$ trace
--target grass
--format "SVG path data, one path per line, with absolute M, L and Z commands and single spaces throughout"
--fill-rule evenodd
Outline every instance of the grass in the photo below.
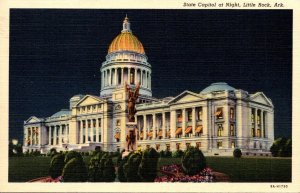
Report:
M 207 165 L 216 171 L 224 173 L 230 176 L 230 180 L 233 182 L 291 182 L 291 158 L 273 158 L 251 157 L 234 158 L 232 157 L 206 157 Z M 37 178 L 48 175 L 48 170 L 50 161 L 50 157 L 38 156 L 40 157 L 9 157 L 9 182 L 25 182 L 35 178 Z M 160 158 L 158 165 L 158 169 L 163 165 L 176 164 L 180 164 L 182 158 Z M 90 157 L 85 155 L 84 160 L 88 165 Z M 112 161 L 116 162 L 115 157 Z

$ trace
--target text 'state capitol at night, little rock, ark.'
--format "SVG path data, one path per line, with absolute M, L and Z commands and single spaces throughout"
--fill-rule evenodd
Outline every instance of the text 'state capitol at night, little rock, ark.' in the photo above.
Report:
M 89 151 L 94 150 L 97 145 L 106 151 L 113 151 L 126 149 L 126 128 L 128 124 L 128 118 L 126 86 L 134 87 L 140 83 L 139 94 L 136 106 L 135 122 L 136 126 L 136 147 L 142 149 L 153 147 L 159 151 L 168 149 L 174 151 L 179 149 L 184 150 L 189 146 L 199 147 L 205 155 L 231 155 L 235 148 L 241 149 L 243 153 L 250 155 L 270 155 L 269 149 L 274 140 L 274 107 L 271 100 L 262 91 L 251 94 L 241 89 L 237 89 L 223 82 L 213 83 L 197 93 L 189 91 L 185 91 L 174 97 L 168 97 L 157 99 L 152 97 L 151 82 L 151 66 L 145 53 L 143 45 L 131 31 L 129 19 L 126 17 L 123 22 L 123 28 L 120 34 L 110 43 L 106 59 L 101 66 L 101 85 L 100 96 L 75 94 L 69 101 L 69 108 L 61 110 L 49 117 L 43 118 L 32 116 L 24 122 L 24 138 L 23 151 L 39 151 L 46 154 L 51 148 L 55 148 L 59 151 Z

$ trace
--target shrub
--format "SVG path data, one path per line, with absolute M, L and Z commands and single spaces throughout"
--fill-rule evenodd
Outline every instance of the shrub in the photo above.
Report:
M 233 156 L 236 158 L 240 158 L 242 155 L 242 153 L 240 149 L 235 149 L 233 152 Z
M 164 154 L 164 157 L 168 158 L 172 157 L 172 152 L 168 150 L 166 150 Z
M 277 157 L 291 157 L 292 155 L 292 143 L 291 139 L 281 138 L 277 138 L 273 143 L 270 149 L 272 156 Z
M 62 175 L 62 173 L 64 166 L 64 155 L 62 154 L 57 154 L 53 156 L 50 163 L 49 174 L 51 177 L 52 178 L 54 179 Z
M 178 150 L 174 152 L 173 151 L 172 156 L 174 158 L 179 158 L 183 156 L 184 152 L 182 150 Z
M 155 149 L 153 148 L 149 148 L 151 149 L 148 149 L 143 152 L 141 162 L 138 170 L 139 174 L 143 181 L 148 182 L 153 182 L 157 175 L 157 166 L 159 155 Z
M 138 174 L 138 170 L 142 157 L 141 152 L 135 152 L 130 155 L 127 161 L 124 165 L 123 168 L 125 178 L 126 176 L 127 182 L 140 182 L 141 180 L 140 176 Z
M 111 156 L 107 155 L 103 155 L 100 164 L 100 171 L 102 174 L 102 181 L 105 182 L 112 182 L 114 181 L 116 177 L 114 165 L 112 160 Z
M 181 161 L 182 163 L 182 167 L 184 172 L 189 175 L 194 175 L 202 171 L 206 166 L 206 161 L 202 151 L 197 148 L 191 146 L 185 151 Z
M 57 150 L 55 148 L 51 148 L 49 152 L 51 157 L 51 158 L 55 155 L 57 154 Z
M 124 166 L 127 162 L 129 157 L 131 154 L 130 152 L 130 154 L 122 159 L 122 157 L 120 160 L 118 164 L 118 170 L 117 172 L 119 181 L 122 182 L 127 182 L 127 179 L 124 172 Z
M 162 149 L 159 153 L 160 158 L 161 157 L 165 157 L 165 151 L 163 150 Z
M 67 162 L 63 169 L 63 173 L 62 174 L 64 182 L 86 182 L 88 177 L 87 170 L 85 164 L 82 159 L 75 157 L 74 157 Z
M 65 161 L 64 159 L 65 163 L 68 163 L 71 159 L 75 158 L 79 159 L 83 161 L 83 159 L 80 153 L 75 151 L 72 151 L 68 152 L 65 156 Z
M 101 182 L 102 174 L 101 176 L 100 169 L 100 160 L 98 156 L 95 156 L 90 159 L 89 168 L 89 181 L 94 182 Z

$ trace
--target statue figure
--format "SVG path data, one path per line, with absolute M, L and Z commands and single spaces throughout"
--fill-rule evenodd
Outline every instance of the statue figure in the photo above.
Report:
M 125 84 L 125 90 L 128 96 L 128 118 L 129 122 L 134 122 L 135 120 L 135 116 L 136 110 L 135 106 L 137 98 L 138 98 L 139 94 L 140 83 L 138 83 L 135 89 L 131 89 L 129 85 L 126 83 L 125 82 L 126 86 Z
M 128 152 L 130 149 L 129 149 L 130 147 L 132 151 L 134 150 L 133 145 L 135 144 L 136 136 L 134 132 L 134 130 L 130 130 L 128 135 L 126 136 L 127 148 Z

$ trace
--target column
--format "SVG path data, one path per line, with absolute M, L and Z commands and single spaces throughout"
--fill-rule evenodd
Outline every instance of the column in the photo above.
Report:
M 114 73 L 115 74 L 114 77 L 114 85 L 117 85 L 117 79 L 118 81 L 117 76 L 117 68 L 115 68 Z M 96 122 L 97 124 L 97 121 Z
M 31 126 L 30 130 L 31 128 L 31 132 L 30 143 L 31 147 L 33 144 L 33 128 Z
M 147 128 L 146 119 L 146 115 L 143 115 L 143 128 L 144 140 L 146 140 L 147 136 Z
M 124 85 L 124 68 L 121 68 L 121 85 Z
M 27 141 L 29 137 L 28 134 L 28 128 L 25 128 L 26 138 L 24 141 L 25 142 L 24 146 L 28 146 L 28 145 Z
M 80 142 L 82 145 L 83 141 L 83 120 L 81 120 L 79 124 L 81 125 L 80 130 Z
M 141 86 L 144 86 L 144 82 L 143 77 L 144 79 L 143 70 L 141 70 L 141 71 Z
M 149 89 L 151 89 L 151 73 L 149 73 Z
M 138 83 L 137 80 L 137 68 L 134 68 L 135 70 L 134 83 L 137 84 Z
M 43 144 L 41 143 L 42 135 L 42 130 L 43 126 L 40 126 L 39 131 L 38 129 L 39 132 L 38 133 L 39 137 L 38 135 L 39 140 L 37 141 L 39 141 L 38 145 L 39 145 Z
M 94 119 L 96 120 L 96 142 L 99 142 L 99 119 L 98 118 Z
M 174 110 L 173 109 L 170 113 L 170 129 L 171 135 L 170 133 L 171 137 L 170 135 L 171 138 L 175 138 L 176 124 L 176 111 Z
M 64 125 L 60 125 L 59 128 L 59 144 L 62 144 L 62 131 L 63 127 L 62 126 Z
M 152 114 L 153 124 L 153 139 L 156 139 L 157 126 L 156 125 L 156 114 Z
M 186 109 L 182 109 L 182 137 L 185 137 L 186 121 Z
M 258 110 L 259 109 L 255 108 L 255 120 L 254 118 L 255 124 L 255 137 L 257 137 L 257 130 L 258 126 L 257 121 L 258 114 Z
M 196 123 L 196 119 L 195 112 L 196 114 L 195 108 L 194 106 L 192 109 L 192 135 L 195 136 L 195 131 Z
M 265 138 L 265 111 L 261 111 L 261 117 L 262 115 L 261 119 L 261 123 L 263 124 L 261 124 L 262 138 Z
M 52 145 L 51 140 L 52 130 L 52 126 L 49 126 L 49 141 L 48 145 Z
M 86 141 L 85 142 L 87 143 L 89 139 L 89 135 L 88 130 L 89 130 L 88 123 L 88 119 L 86 119 L 86 130 L 85 131 L 86 135 L 85 133 L 86 137 Z
M 165 116 L 165 112 L 162 112 L 162 135 L 163 133 L 162 139 L 164 139 L 166 135 L 166 123 Z

